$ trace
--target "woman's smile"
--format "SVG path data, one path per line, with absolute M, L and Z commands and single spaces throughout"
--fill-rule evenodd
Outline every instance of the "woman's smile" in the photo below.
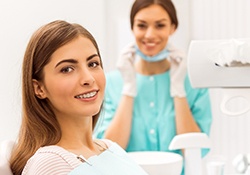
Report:
M 94 91 L 89 92 L 78 95 L 75 96 L 75 98 L 83 100 L 87 100 L 87 101 L 91 100 L 95 100 L 96 99 L 98 94 L 98 90 L 94 90 Z

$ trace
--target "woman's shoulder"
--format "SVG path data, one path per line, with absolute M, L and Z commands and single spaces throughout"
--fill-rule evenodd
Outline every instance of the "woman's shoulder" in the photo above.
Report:
M 61 147 L 56 145 L 49 145 L 51 146 L 46 146 L 39 148 L 36 152 L 34 156 L 37 155 L 44 154 L 53 155 L 57 156 L 62 157 L 66 155 L 68 155 L 72 156 L 73 154 Z
M 69 172 L 80 164 L 80 161 L 73 154 L 62 148 L 58 146 L 52 145 L 54 146 L 47 146 L 39 148 L 34 155 L 30 158 L 25 166 L 23 174 L 50 174 L 54 174 L 58 172 Z

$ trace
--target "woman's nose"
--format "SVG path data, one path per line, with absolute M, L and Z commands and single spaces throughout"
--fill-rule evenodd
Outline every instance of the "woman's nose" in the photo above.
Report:
M 85 86 L 88 85 L 93 85 L 93 84 L 95 81 L 95 79 L 90 70 L 86 69 L 88 70 L 85 70 L 81 71 L 80 79 L 81 85 Z
M 156 31 L 155 31 L 154 27 L 148 27 L 145 34 L 145 38 L 154 38 L 155 34 Z

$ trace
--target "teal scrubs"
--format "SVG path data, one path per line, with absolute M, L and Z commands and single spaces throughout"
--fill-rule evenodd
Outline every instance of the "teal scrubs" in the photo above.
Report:
M 170 95 L 170 75 L 168 70 L 167 72 L 150 76 L 147 76 L 139 74 L 136 75 L 137 81 L 137 95 L 135 98 L 133 111 L 132 128 L 129 142 L 126 151 L 130 152 L 131 151 L 170 151 L 168 148 L 171 141 L 176 134 L 175 114 L 173 98 Z M 104 108 L 101 114 L 101 117 L 97 125 L 95 135 L 98 138 L 102 138 L 106 129 L 114 116 L 120 101 L 123 84 L 123 80 L 119 71 L 114 71 L 106 74 L 106 78 L 107 82 L 105 95 Z M 212 119 L 211 114 L 209 94 L 207 89 L 193 89 L 187 76 L 185 82 L 186 97 L 193 115 L 202 132 L 209 134 Z M 204 155 L 209 151 L 204 149 L 202 153 Z M 176 152 L 181 154 L 180 150 L 175 151 Z

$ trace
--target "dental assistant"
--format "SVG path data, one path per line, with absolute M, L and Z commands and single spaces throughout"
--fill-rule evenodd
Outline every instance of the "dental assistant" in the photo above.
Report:
M 107 138 L 116 142 L 127 151 L 170 151 L 168 148 L 171 141 L 175 135 L 191 132 L 203 132 L 209 135 L 212 118 L 211 114 L 209 94 L 207 89 L 196 89 L 192 88 L 186 71 L 186 55 L 181 51 L 169 43 L 169 38 L 176 30 L 178 26 L 178 21 L 176 11 L 173 3 L 169 0 L 135 0 L 132 6 L 130 17 L 130 22 L 135 41 L 129 44 L 123 50 L 117 64 L 117 70 L 107 73 L 106 78 L 107 82 L 103 114 L 103 121 L 98 124 L 95 136 L 98 138 Z M 203 155 L 207 153 L 208 150 L 203 150 Z M 182 154 L 180 149 L 176 152 Z

